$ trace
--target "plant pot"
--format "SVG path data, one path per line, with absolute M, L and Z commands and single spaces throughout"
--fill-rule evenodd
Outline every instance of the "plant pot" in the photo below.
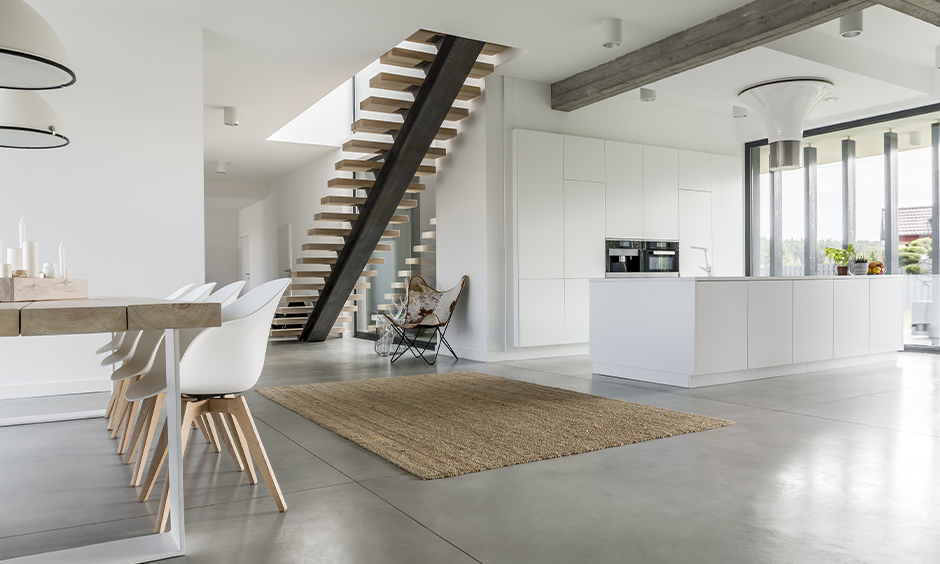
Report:
M 851 270 L 851 274 L 858 276 L 863 276 L 867 274 L 868 267 L 868 263 L 864 262 L 857 262 L 852 265 Z
M 849 267 L 847 266 L 837 266 L 836 269 L 837 271 L 837 275 L 841 276 L 845 276 L 848 275 Z

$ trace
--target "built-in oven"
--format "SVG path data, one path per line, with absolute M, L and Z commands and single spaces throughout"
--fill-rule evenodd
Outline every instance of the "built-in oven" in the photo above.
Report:
M 621 277 L 642 276 L 642 241 L 636 240 L 628 240 L 606 239 L 606 277 L 611 278 Z
M 650 276 L 678 276 L 679 268 L 679 245 L 678 241 L 644 241 L 642 249 L 642 261 L 641 268 L 645 275 Z

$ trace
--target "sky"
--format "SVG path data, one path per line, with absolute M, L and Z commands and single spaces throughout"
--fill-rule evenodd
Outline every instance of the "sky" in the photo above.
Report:
M 858 159 L 856 163 L 856 240 L 877 240 L 881 239 L 881 215 L 884 204 L 884 157 L 880 155 Z M 819 165 L 817 169 L 817 239 L 842 239 L 842 162 Z M 927 147 L 899 152 L 898 159 L 899 183 L 899 207 L 931 205 L 931 148 Z M 802 239 L 804 235 L 804 206 L 803 169 L 783 172 L 783 239 Z M 762 174 L 761 179 L 761 235 L 769 236 L 769 174 Z

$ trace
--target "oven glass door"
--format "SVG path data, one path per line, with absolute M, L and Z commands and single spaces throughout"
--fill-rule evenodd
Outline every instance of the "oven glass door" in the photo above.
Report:
M 677 272 L 676 255 L 675 251 L 647 251 L 647 272 Z

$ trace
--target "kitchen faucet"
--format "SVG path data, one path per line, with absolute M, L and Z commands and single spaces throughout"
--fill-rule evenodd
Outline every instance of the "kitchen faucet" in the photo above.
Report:
M 709 262 L 708 253 L 709 251 L 707 247 L 695 246 L 690 246 L 691 249 L 695 249 L 702 250 L 705 255 L 706 267 L 699 267 L 704 271 L 705 271 L 708 277 L 712 277 L 714 276 L 713 272 L 712 267 Z

